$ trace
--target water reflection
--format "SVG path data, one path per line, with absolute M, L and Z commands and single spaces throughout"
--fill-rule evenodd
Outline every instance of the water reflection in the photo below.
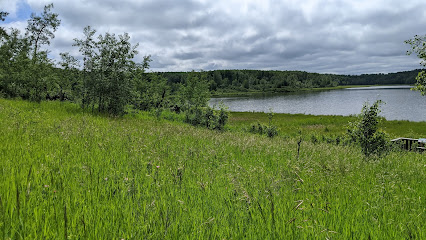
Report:
M 222 101 L 231 111 L 248 112 L 246 111 L 267 112 L 272 108 L 274 112 L 281 113 L 297 113 L 319 115 L 345 115 L 359 114 L 365 101 L 372 103 L 377 100 L 381 100 L 385 102 L 381 108 L 382 112 L 381 115 L 390 120 L 426 121 L 426 97 L 421 95 L 419 92 L 410 90 L 410 86 L 381 86 L 379 87 L 357 88 L 335 90 L 293 93 L 279 95 L 223 98 L 213 98 L 210 102 L 211 106 L 219 104 Z

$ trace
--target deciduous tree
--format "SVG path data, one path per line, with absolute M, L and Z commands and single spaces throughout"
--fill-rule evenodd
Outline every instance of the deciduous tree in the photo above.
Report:
M 420 64 L 425 67 L 426 67 L 426 35 L 422 36 L 417 35 L 413 38 L 404 42 L 411 45 L 411 49 L 407 51 L 408 56 L 409 55 L 415 53 L 422 60 Z M 420 91 L 422 95 L 426 95 L 426 73 L 424 70 L 419 72 L 416 78 L 416 85 L 415 90 L 416 90 Z
M 203 72 L 198 73 L 196 72 L 191 72 L 187 77 L 184 84 L 180 88 L 177 94 L 179 104 L 182 110 L 186 110 L 192 107 L 202 107 L 206 106 L 210 98 L 210 93 L 208 83 Z
M 59 26 L 61 22 L 56 13 L 52 13 L 51 11 L 53 7 L 53 3 L 45 6 L 43 12 L 40 17 L 36 13 L 32 13 L 30 18 L 28 21 L 27 32 L 26 34 L 33 48 L 33 54 L 32 58 L 35 63 L 37 60 L 37 56 L 38 50 L 40 46 L 45 44 L 50 45 L 50 40 L 55 37 L 54 33 Z
M 84 39 L 75 39 L 75 46 L 79 46 L 79 50 L 82 54 L 84 63 L 83 68 L 83 106 L 90 105 L 93 110 L 96 106 L 100 112 L 107 112 L 114 115 L 120 115 L 125 113 L 125 106 L 132 103 L 134 98 L 135 84 L 135 74 L 148 67 L 150 59 L 147 55 L 142 64 L 136 64 L 133 60 L 137 53 L 138 44 L 134 45 L 130 44 L 130 36 L 126 33 L 117 36 L 114 34 L 107 33 L 99 35 L 96 41 L 94 37 L 96 31 L 89 26 L 84 29 Z

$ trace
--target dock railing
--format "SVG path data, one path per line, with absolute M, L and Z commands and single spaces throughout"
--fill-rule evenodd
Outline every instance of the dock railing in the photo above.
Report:
M 420 151 L 422 152 L 426 150 L 426 139 L 420 138 L 422 139 L 418 139 L 399 137 L 401 138 L 398 138 L 391 140 L 391 142 L 400 145 L 403 149 L 408 150 L 415 150 Z

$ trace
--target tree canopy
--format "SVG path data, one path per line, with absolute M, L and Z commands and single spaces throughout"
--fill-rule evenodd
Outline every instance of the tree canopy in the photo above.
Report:
M 26 28 L 26 34 L 30 42 L 33 47 L 33 61 L 37 60 L 37 52 L 40 46 L 45 44 L 48 45 L 50 44 L 50 39 L 53 39 L 55 37 L 54 33 L 60 25 L 61 21 L 58 17 L 58 14 L 50 12 L 53 8 L 53 3 L 45 6 L 43 12 L 40 16 L 35 13 L 32 13 L 30 19 L 28 20 L 28 24 Z

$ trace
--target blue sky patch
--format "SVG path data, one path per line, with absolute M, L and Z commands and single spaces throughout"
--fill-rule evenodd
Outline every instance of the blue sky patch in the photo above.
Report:
M 5 20 L 4 23 L 9 23 L 17 21 L 24 21 L 30 18 L 31 14 L 33 11 L 29 4 L 28 3 L 24 1 L 21 1 L 18 3 L 16 17 L 12 17 L 11 15 L 8 15 Z

